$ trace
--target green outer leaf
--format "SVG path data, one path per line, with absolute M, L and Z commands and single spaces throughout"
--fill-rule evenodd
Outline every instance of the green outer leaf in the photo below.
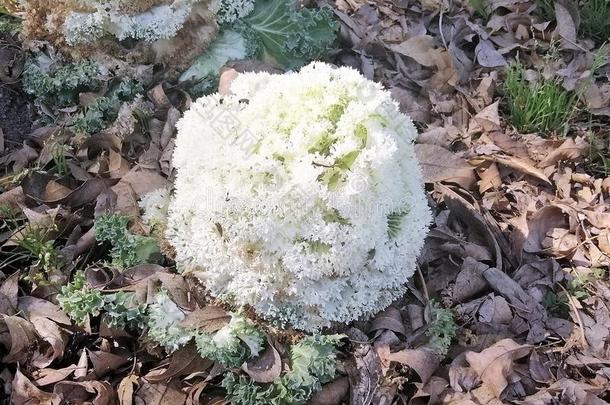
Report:
M 321 57 L 331 46 L 335 38 L 335 34 L 338 26 L 332 18 L 332 13 L 327 9 L 293 9 L 291 0 L 258 0 L 252 13 L 240 22 L 235 25 L 235 29 L 242 34 L 248 43 L 248 49 L 261 52 L 262 56 L 273 60 L 279 64 L 289 68 L 299 67 L 311 60 Z
M 218 74 L 220 70 L 228 61 L 245 58 L 248 54 L 244 38 L 236 32 L 231 30 L 224 30 L 214 41 L 206 51 L 196 59 L 189 69 L 182 74 L 179 81 L 194 80 L 201 80 L 209 76 Z

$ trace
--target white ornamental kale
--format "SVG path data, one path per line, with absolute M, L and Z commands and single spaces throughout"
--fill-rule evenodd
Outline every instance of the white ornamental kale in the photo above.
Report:
M 256 328 L 253 322 L 244 316 L 239 314 L 231 314 L 231 321 L 222 328 L 214 333 L 203 333 L 195 335 L 195 340 L 199 352 L 202 357 L 211 359 L 227 366 L 234 367 L 239 367 L 246 359 L 258 356 L 263 348 L 265 340 L 265 335 Z
M 163 4 L 156 6 L 145 12 L 134 15 L 125 14 L 122 10 L 123 5 L 121 1 L 115 0 L 108 2 L 92 2 L 91 6 L 95 7 L 96 11 L 91 13 L 83 12 L 72 12 L 66 19 L 64 26 L 64 35 L 68 44 L 73 45 L 97 41 L 106 34 L 114 35 L 119 41 L 129 38 L 150 42 L 174 37 L 187 20 L 194 6 L 199 0 L 176 0 L 170 4 Z
M 347 322 L 379 312 L 404 293 L 404 285 L 413 272 L 431 218 L 413 145 L 417 132 L 410 119 L 401 113 L 388 92 L 350 68 L 337 68 L 321 63 L 313 63 L 299 71 L 276 76 L 266 73 L 248 73 L 238 76 L 232 84 L 230 96 L 211 95 L 197 100 L 179 123 L 173 164 L 177 169 L 175 192 L 169 211 L 167 236 L 175 248 L 179 267 L 200 277 L 214 295 L 237 306 L 250 305 L 264 317 L 313 332 L 334 322 Z
M 170 196 L 170 191 L 166 188 L 160 188 L 144 195 L 141 199 L 138 204 L 143 213 L 142 214 L 142 220 L 148 225 L 152 227 L 157 227 L 164 228 L 167 220 L 167 213 Z
M 180 325 L 181 321 L 186 317 L 185 313 L 171 299 L 166 291 L 162 290 L 155 295 L 153 303 L 148 306 L 148 336 L 154 341 L 158 343 L 166 349 L 170 353 L 187 344 L 191 339 L 193 335 L 192 331 L 184 328 Z

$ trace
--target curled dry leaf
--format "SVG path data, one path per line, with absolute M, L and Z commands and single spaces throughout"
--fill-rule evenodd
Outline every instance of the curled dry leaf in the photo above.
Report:
M 138 378 L 135 374 L 131 374 L 121 380 L 117 389 L 117 393 L 119 402 L 119 405 L 133 405 L 133 400 L 134 386 L 138 386 Z
M 543 171 L 535 167 L 531 164 L 526 161 L 513 156 L 501 155 L 488 156 L 479 157 L 484 160 L 490 160 L 500 164 L 511 168 L 521 173 L 531 176 L 540 180 L 550 185 L 551 182 Z
M 480 65 L 484 67 L 501 67 L 507 65 L 505 58 L 495 48 L 491 41 L 481 39 L 475 49 L 476 58 Z
M 268 338 L 268 343 L 264 352 L 256 358 L 243 363 L 242 368 L 255 382 L 262 383 L 270 383 L 279 378 L 282 370 L 282 361 L 279 353 Z
M 416 349 L 405 349 L 388 355 L 388 360 L 391 362 L 397 362 L 414 370 L 421 379 L 422 383 L 426 384 L 438 367 L 440 363 L 440 358 L 432 349 L 425 347 L 421 347 Z
M 413 59 L 420 64 L 427 67 L 432 67 L 437 65 L 440 51 L 439 49 L 435 49 L 434 39 L 428 35 L 422 35 L 418 36 L 415 36 L 397 45 L 390 45 L 389 48 L 393 51 Z
M 561 228 L 567 225 L 565 215 L 561 208 L 553 205 L 544 207 L 535 213 L 527 224 L 529 233 L 525 237 L 525 241 L 523 246 L 523 250 L 530 253 L 536 253 L 544 250 L 543 242 L 546 237 L 548 232 L 556 228 Z
M 565 49 L 579 50 L 580 48 L 577 42 L 577 37 L 578 27 L 580 20 L 577 5 L 570 0 L 560 0 L 554 2 L 554 8 L 557 25 L 557 29 L 558 33 L 561 38 L 562 47 Z
M 339 405 L 343 403 L 343 399 L 347 396 L 349 389 L 349 379 L 346 377 L 343 377 L 323 386 L 321 390 L 315 393 L 309 402 L 309 405 Z
M 32 172 L 24 178 L 21 185 L 23 189 L 25 196 L 32 199 L 37 202 L 49 205 L 65 205 L 71 207 L 80 207 L 95 200 L 102 192 L 114 184 L 117 180 L 96 178 L 87 180 L 77 187 L 66 193 L 64 189 L 61 193 L 57 187 L 51 187 L 54 191 L 47 200 L 47 187 L 53 180 L 52 176 L 38 172 Z
M 62 401 L 60 396 L 54 393 L 48 393 L 43 391 L 38 388 L 26 377 L 22 374 L 20 370 L 17 370 L 14 378 L 12 382 L 12 388 L 10 402 L 13 405 L 60 405 Z
M 11 189 L 7 191 L 0 193 L 0 205 L 8 206 L 15 210 L 20 210 L 20 207 L 25 204 L 25 196 L 22 187 L 18 186 Z
M 0 334 L 0 341 L 9 352 L 1 361 L 5 363 L 11 363 L 18 362 L 26 358 L 30 350 L 38 340 L 36 331 L 33 325 L 28 321 L 17 316 L 13 316 L 3 315 L 0 319 L 0 331 L 5 330 L 9 332 Z
M 557 148 L 551 151 L 551 153 L 547 155 L 545 159 L 538 164 L 539 167 L 544 168 L 552 166 L 561 161 L 571 161 L 576 160 L 586 155 L 590 147 L 589 142 L 583 137 L 578 137 L 574 138 L 568 138 Z
M 188 375 L 195 372 L 199 372 L 207 370 L 213 365 L 213 362 L 207 359 L 203 359 L 198 353 L 195 344 L 191 342 L 187 346 L 181 348 L 172 355 L 169 365 L 165 371 L 145 376 L 146 380 L 152 383 L 155 383 L 165 381 L 169 381 L 177 377 Z
M 428 398 L 427 404 L 429 405 L 442 403 L 443 394 L 449 385 L 445 379 L 436 376 L 432 376 L 430 380 L 426 384 L 420 383 L 414 383 L 417 388 L 417 392 L 413 396 L 409 402 L 409 405 L 421 404 L 423 398 Z
M 76 382 L 64 381 L 55 384 L 53 392 L 61 397 L 64 402 L 61 403 L 90 403 L 94 405 L 112 405 L 116 403 L 116 394 L 109 382 L 93 381 Z
M 48 319 L 64 325 L 71 325 L 70 318 L 56 305 L 49 301 L 34 297 L 29 296 L 19 297 L 18 304 L 18 308 L 24 314 L 27 319 L 31 320 L 38 317 L 48 318 Z
M 484 278 L 483 279 L 482 272 L 489 267 L 469 257 L 464 260 L 461 270 L 456 279 L 454 287 L 452 291 L 454 301 L 459 303 L 464 302 L 468 299 L 484 291 L 489 286 Z
M 514 366 L 514 361 L 528 355 L 532 349 L 532 346 L 519 344 L 511 339 L 504 339 L 479 353 L 471 352 L 466 352 L 465 357 L 472 369 L 476 371 L 483 384 L 488 386 L 498 399 L 504 390 L 508 385 L 508 379 L 512 375 Z
M 48 343 L 48 347 L 41 346 L 34 354 L 31 361 L 31 364 L 38 368 L 48 367 L 54 360 L 62 358 L 68 342 L 68 338 L 67 333 L 62 331 L 54 321 L 44 317 L 33 317 L 31 322 L 41 339 Z
M 89 356 L 89 358 L 93 366 L 92 371 L 95 376 L 99 378 L 109 373 L 115 372 L 127 364 L 131 361 L 128 355 L 118 355 L 104 351 L 92 351 L 87 349 Z
M 218 91 L 221 94 L 226 95 L 230 94 L 230 88 L 233 81 L 239 74 L 234 68 L 230 68 L 225 70 L 221 73 L 219 82 Z
M 400 312 L 397 308 L 393 307 L 389 307 L 377 315 L 376 315 L 372 322 L 371 331 L 375 331 L 377 336 L 384 330 L 390 330 L 403 336 L 407 335 L 406 329 L 401 316 Z
M 72 365 L 61 369 L 57 369 L 45 368 L 37 371 L 33 373 L 34 381 L 37 386 L 41 387 L 59 382 L 65 380 L 69 376 L 74 373 L 78 366 Z

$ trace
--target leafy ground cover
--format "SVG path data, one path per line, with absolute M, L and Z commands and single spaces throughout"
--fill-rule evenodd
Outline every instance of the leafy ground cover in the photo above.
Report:
M 335 64 L 351 66 L 388 88 L 421 130 L 415 147 L 423 169 L 434 220 L 416 274 L 405 297 L 372 319 L 338 327 L 317 338 L 268 325 L 249 314 L 236 314 L 210 298 L 201 284 L 174 272 L 171 247 L 163 243 L 158 223 L 143 216 L 139 201 L 150 192 L 169 186 L 172 178 L 171 156 L 176 122 L 198 92 L 214 90 L 220 72 L 208 70 L 200 88 L 164 75 L 159 66 L 132 66 L 107 73 L 65 61 L 47 69 L 54 56 L 47 49 L 34 60 L 19 41 L 14 19 L 6 16 L 0 47 L 0 106 L 8 96 L 23 108 L 2 108 L 0 127 L 0 218 L 0 399 L 3 403 L 200 404 L 312 403 L 317 404 L 551 403 L 602 404 L 610 401 L 610 211 L 610 79 L 607 1 L 447 1 L 443 0 L 391 1 L 338 0 L 330 2 L 339 33 L 333 49 L 320 57 Z M 235 71 L 282 69 L 259 60 L 228 62 Z M 258 56 L 282 52 L 264 43 L 269 36 L 260 24 Z M 168 316 L 181 319 L 179 327 L 163 325 Z M 223 64 L 227 52 L 216 51 Z

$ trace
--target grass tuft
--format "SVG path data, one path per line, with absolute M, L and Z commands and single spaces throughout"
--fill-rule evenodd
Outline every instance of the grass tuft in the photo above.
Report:
M 488 4 L 488 0 L 469 0 L 470 5 L 474 9 L 475 13 L 481 17 L 486 20 L 489 18 L 490 14 L 490 10 Z
M 587 0 L 582 2 L 581 15 L 581 23 L 580 30 L 583 35 L 592 39 L 598 44 L 601 44 L 610 38 L 610 0 Z
M 555 19 L 554 3 L 553 0 L 538 0 L 537 2 L 537 6 L 540 11 L 541 16 L 544 21 L 551 21 Z
M 537 132 L 560 131 L 565 128 L 573 113 L 578 103 L 578 97 L 576 93 L 565 90 L 557 80 L 540 78 L 538 82 L 531 84 L 525 79 L 525 69 L 521 63 L 517 62 L 508 67 L 504 86 L 509 116 L 513 125 L 521 132 Z

